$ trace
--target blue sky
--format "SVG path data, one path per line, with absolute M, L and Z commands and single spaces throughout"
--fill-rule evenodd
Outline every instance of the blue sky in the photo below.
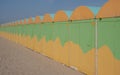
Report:
M 0 24 L 4 24 L 3 23 L 15 21 L 21 19 L 27 18 L 29 17 L 33 17 L 37 15 L 41 15 L 41 16 L 45 14 L 45 13 L 49 13 L 52 14 L 59 10 L 67 10 L 71 11 L 75 9 L 76 7 L 84 5 L 85 6 L 91 6 L 100 7 L 106 2 L 108 1 L 106 0 L 0 0 Z

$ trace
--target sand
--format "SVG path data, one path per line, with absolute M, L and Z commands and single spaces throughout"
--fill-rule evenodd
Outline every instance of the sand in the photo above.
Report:
M 0 37 L 0 75 L 85 75 L 81 73 L 72 69 L 61 64 L 40 54 L 35 52 L 31 50 L 26 48 L 23 46 L 19 44 L 17 44 L 14 42 L 8 40 L 4 38 Z

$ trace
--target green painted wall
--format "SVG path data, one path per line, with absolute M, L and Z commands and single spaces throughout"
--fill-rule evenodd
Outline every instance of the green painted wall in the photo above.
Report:
M 61 40 L 61 44 L 64 46 L 65 43 L 69 41 L 71 41 L 76 44 L 80 44 L 79 45 L 83 51 L 85 53 L 94 48 L 95 44 L 95 25 L 93 25 L 94 20 L 82 20 L 84 21 L 80 21 L 64 22 L 47 23 L 39 24 L 22 25 L 15 26 L 5 27 L 0 28 L 0 31 L 10 32 L 10 33 L 22 35 L 27 36 L 25 35 L 30 35 L 31 39 L 32 38 L 35 36 L 37 36 L 38 40 L 45 36 L 47 41 L 52 40 L 56 40 L 54 39 L 59 38 Z M 119 41 L 120 36 L 119 31 L 120 33 L 120 18 L 105 18 L 107 19 L 98 20 L 98 46 L 99 48 L 103 46 L 103 45 L 107 45 L 111 50 L 115 58 L 120 60 L 120 45 L 120 39 Z
M 110 49 L 115 57 L 115 58 L 120 60 L 120 18 L 110 18 L 106 19 L 102 19 L 101 22 L 99 19 L 98 24 L 98 44 L 99 48 L 104 45 L 107 45 Z

